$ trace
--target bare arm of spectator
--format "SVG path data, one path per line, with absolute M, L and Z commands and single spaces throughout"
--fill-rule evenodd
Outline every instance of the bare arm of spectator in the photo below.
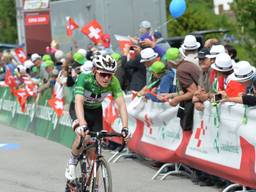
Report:
M 187 88 L 187 92 L 182 95 L 177 96 L 170 100 L 169 99 L 169 104 L 172 106 L 177 106 L 179 102 L 180 103 L 182 101 L 191 100 L 194 94 L 197 90 L 197 85 L 194 83 L 193 83 Z

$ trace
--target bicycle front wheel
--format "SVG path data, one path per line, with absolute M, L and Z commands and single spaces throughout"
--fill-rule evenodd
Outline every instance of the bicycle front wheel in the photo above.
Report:
M 97 170 L 96 177 L 93 178 L 91 192 L 112 192 L 112 179 L 111 175 L 110 168 L 106 160 L 102 157 L 100 158 L 99 159 L 97 165 Z

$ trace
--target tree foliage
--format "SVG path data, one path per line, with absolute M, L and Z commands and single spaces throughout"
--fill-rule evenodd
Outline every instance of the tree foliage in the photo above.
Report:
M 233 8 L 234 12 L 235 10 L 237 25 L 237 32 L 240 38 L 241 45 L 245 47 L 248 55 L 249 55 L 249 59 L 255 66 L 256 64 L 256 22 L 255 17 L 256 19 L 256 1 L 254 0 L 235 0 Z
M 199 0 L 188 0 L 186 1 L 187 5 L 187 7 L 186 11 L 184 15 L 176 19 L 172 19 L 172 17 L 169 11 L 169 5 L 171 0 L 167 0 L 166 2 L 167 12 L 167 19 L 171 19 L 167 27 L 169 36 L 178 36 L 185 35 L 193 31 L 204 30 L 210 29 L 225 28 L 230 30 L 232 27 L 227 20 L 226 16 L 224 15 L 220 15 L 218 16 L 214 14 L 213 7 L 213 2 L 211 1 Z
M 16 15 L 16 11 L 15 0 L 1 0 L 0 7 L 0 42 L 3 43 L 16 43 L 17 41 L 17 32 Z

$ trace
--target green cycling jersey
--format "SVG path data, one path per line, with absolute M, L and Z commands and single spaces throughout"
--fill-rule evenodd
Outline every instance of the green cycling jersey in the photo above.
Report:
M 74 95 L 82 95 L 86 98 L 85 99 L 84 105 L 88 108 L 94 109 L 100 107 L 102 102 L 107 95 L 111 94 L 114 98 L 115 99 L 123 95 L 123 91 L 122 90 L 118 79 L 114 76 L 112 78 L 110 84 L 106 87 L 101 87 L 97 82 L 93 73 L 92 72 L 87 74 L 83 73 L 80 74 L 77 79 L 74 90 Z

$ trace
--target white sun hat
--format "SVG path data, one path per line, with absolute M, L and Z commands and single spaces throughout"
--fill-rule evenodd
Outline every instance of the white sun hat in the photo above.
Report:
M 234 73 L 230 75 L 230 79 L 233 80 L 237 81 L 242 82 L 252 79 L 255 75 L 255 68 L 252 66 L 251 66 L 249 62 L 245 61 L 240 61 L 233 66 L 234 72 Z
M 58 61 L 59 61 L 64 58 L 64 52 L 61 50 L 56 50 L 55 54 L 54 52 L 54 56 L 57 62 Z
M 146 48 L 142 50 L 141 49 L 140 56 L 141 54 L 141 58 L 140 62 L 145 62 L 150 61 L 156 58 L 157 58 L 158 54 L 159 53 L 157 53 L 151 48 Z
M 93 65 L 92 61 L 86 60 L 88 61 L 84 61 L 86 62 L 82 65 L 81 64 L 80 70 L 84 73 L 90 73 L 92 71 Z
M 199 48 L 201 44 L 198 42 L 197 41 L 195 36 L 193 35 L 186 35 L 183 43 L 181 46 L 182 49 L 185 50 L 195 50 Z
M 227 53 L 221 53 L 216 56 L 215 63 L 212 64 L 211 67 L 212 68 L 217 71 L 224 72 L 231 71 L 233 68 L 234 61 L 231 58 Z
M 206 55 L 207 58 L 216 58 L 217 55 L 221 53 L 225 53 L 225 47 L 222 45 L 213 45 L 210 50 L 210 54 Z
M 87 54 L 87 51 L 84 49 L 80 48 L 80 50 L 79 48 L 77 52 L 83 54 L 85 58 Z
M 151 28 L 151 23 L 149 21 L 145 20 L 141 22 L 139 26 L 141 28 L 145 28 L 146 29 Z
M 41 56 L 39 54 L 35 53 L 31 55 L 31 61 L 34 62 L 38 59 L 41 59 Z
M 27 69 L 32 68 L 30 67 L 34 66 L 34 63 L 30 60 L 26 60 L 24 63 L 24 65 L 26 68 Z

